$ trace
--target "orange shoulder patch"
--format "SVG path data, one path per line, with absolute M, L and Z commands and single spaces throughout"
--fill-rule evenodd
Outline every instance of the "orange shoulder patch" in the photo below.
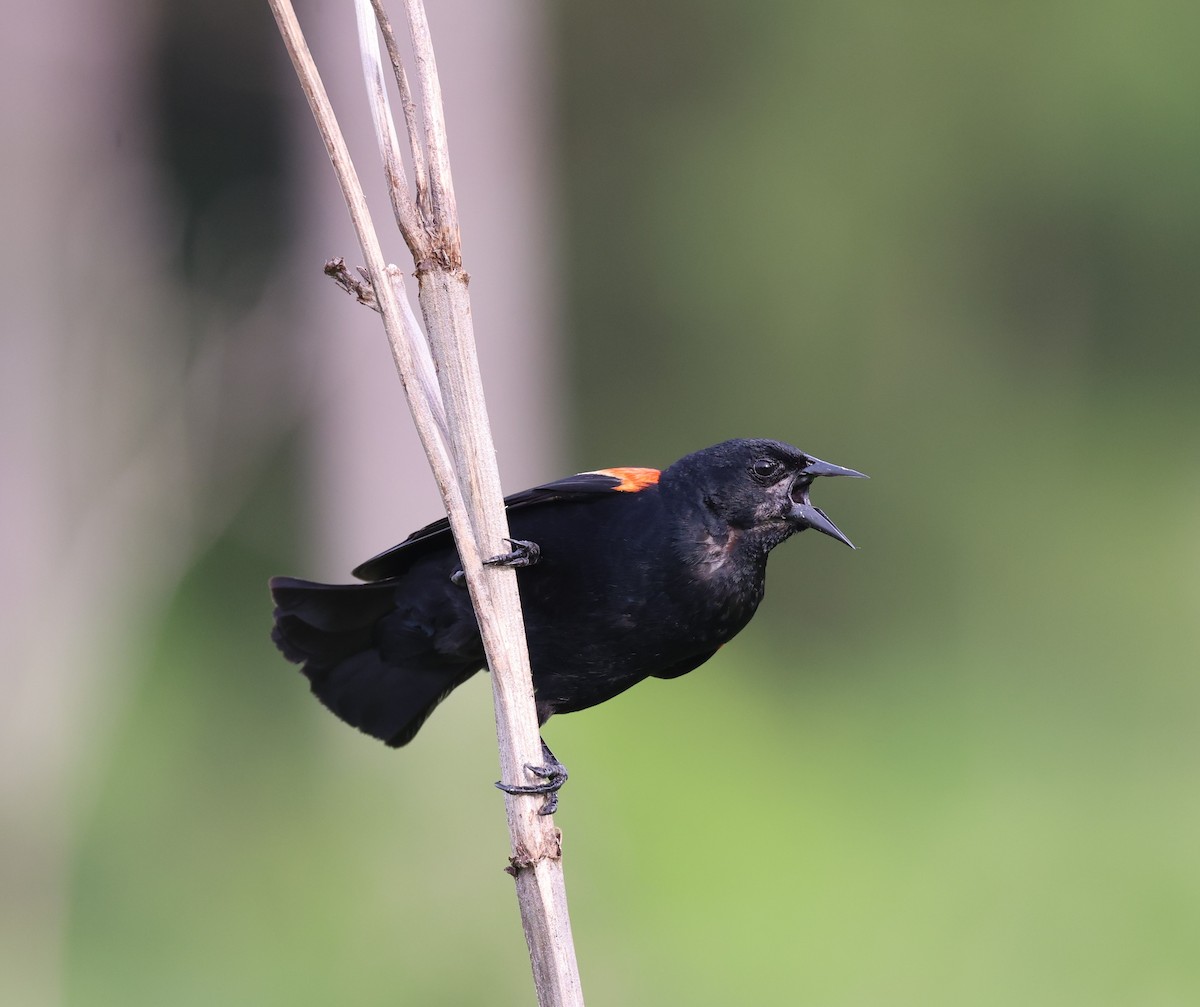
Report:
M 615 492 L 637 492 L 658 483 L 661 475 L 660 470 L 651 468 L 624 467 L 596 470 L 594 474 L 599 474 L 616 478 L 621 482 L 613 488 Z

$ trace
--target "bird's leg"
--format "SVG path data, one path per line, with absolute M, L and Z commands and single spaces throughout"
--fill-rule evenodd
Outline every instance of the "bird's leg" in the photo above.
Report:
M 483 565 L 492 566 L 530 567 L 534 565 L 540 560 L 540 548 L 537 543 L 530 541 L 510 539 L 503 539 L 513 547 L 511 551 L 490 558 L 483 561 Z
M 534 775 L 543 779 L 543 783 L 527 785 L 506 784 L 500 781 L 495 784 L 497 788 L 509 794 L 546 794 L 546 800 L 538 815 L 550 815 L 556 811 L 558 804 L 558 791 L 568 779 L 568 772 L 542 739 L 541 744 L 545 764 L 538 766 L 526 764 L 525 769 Z

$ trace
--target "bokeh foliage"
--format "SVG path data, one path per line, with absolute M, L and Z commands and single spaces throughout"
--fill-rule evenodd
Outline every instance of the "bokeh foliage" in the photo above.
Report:
M 573 770 L 562 811 L 572 908 L 586 991 L 594 1004 L 1189 1004 L 1200 998 L 1199 676 L 1200 528 L 1196 458 L 1200 225 L 1199 8 L 1178 3 L 631 3 L 562 5 L 557 18 L 574 459 L 578 466 L 657 464 L 730 435 L 773 435 L 873 475 L 872 482 L 818 486 L 819 500 L 860 547 L 858 554 L 805 535 L 774 557 L 767 603 L 752 629 L 699 672 L 549 725 L 547 738 Z M 297 533 L 260 534 L 264 514 L 288 514 L 288 474 L 266 480 L 231 533 L 194 569 L 145 661 L 142 685 L 79 843 L 68 989 L 72 1004 L 529 1003 L 526 957 L 507 879 L 484 680 L 461 690 L 400 756 L 353 734 L 319 711 L 267 641 L 266 576 L 303 562 Z

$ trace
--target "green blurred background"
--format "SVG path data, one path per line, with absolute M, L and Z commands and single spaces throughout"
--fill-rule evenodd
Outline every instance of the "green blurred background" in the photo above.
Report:
M 573 771 L 559 816 L 583 988 L 592 1004 L 1182 1005 L 1200 1003 L 1200 473 L 1197 436 L 1200 293 L 1200 7 L 1176 3 L 720 3 L 617 3 L 520 7 L 541 29 L 552 103 L 566 441 L 546 477 L 609 464 L 659 465 L 726 436 L 774 436 L 872 475 L 872 482 L 818 486 L 820 502 L 860 549 L 805 535 L 774 555 L 767 600 L 751 629 L 695 675 L 644 685 L 605 707 L 550 723 L 546 738 Z M 533 1002 L 528 964 L 509 880 L 485 678 L 463 687 L 400 755 L 358 736 L 322 712 L 270 644 L 265 578 L 278 572 L 317 574 L 306 502 L 308 426 L 302 406 L 241 480 L 237 508 L 190 557 L 176 586 L 109 650 L 125 655 L 123 699 L 104 742 L 76 754 L 87 781 L 70 791 L 61 993 L 65 1004 L 500 1004 Z M 265 9 L 232 22 L 261 69 L 247 155 L 280 201 L 244 205 L 225 242 L 266 262 L 287 252 L 288 144 L 312 144 Z M 201 220 L 224 166 L 171 144 L 188 130 L 186 58 L 150 68 L 178 87 L 161 148 L 183 219 Z M 204 271 L 181 253 L 180 273 L 194 288 Z M 229 131 L 222 104 L 194 107 Z

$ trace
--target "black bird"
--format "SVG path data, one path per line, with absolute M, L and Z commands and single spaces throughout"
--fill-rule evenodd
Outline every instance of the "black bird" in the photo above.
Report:
M 539 721 L 602 703 L 648 677 L 674 679 L 700 666 L 748 623 L 763 598 L 768 553 L 792 535 L 811 527 L 852 547 L 850 540 L 808 498 L 816 476 L 866 476 L 814 458 L 780 441 L 730 440 L 684 457 L 666 469 L 619 468 L 580 473 L 506 498 L 514 551 L 488 562 L 517 564 Z M 443 518 L 352 571 L 364 584 L 326 585 L 280 576 L 269 582 L 275 602 L 273 640 L 287 659 L 301 665 L 315 695 L 343 721 L 395 747 L 407 744 L 440 701 L 485 665 L 484 650 L 448 523 Z M 545 782 L 532 785 L 496 784 L 510 793 L 548 793 L 543 813 L 553 812 L 566 771 L 543 743 L 546 765 L 526 767 Z

